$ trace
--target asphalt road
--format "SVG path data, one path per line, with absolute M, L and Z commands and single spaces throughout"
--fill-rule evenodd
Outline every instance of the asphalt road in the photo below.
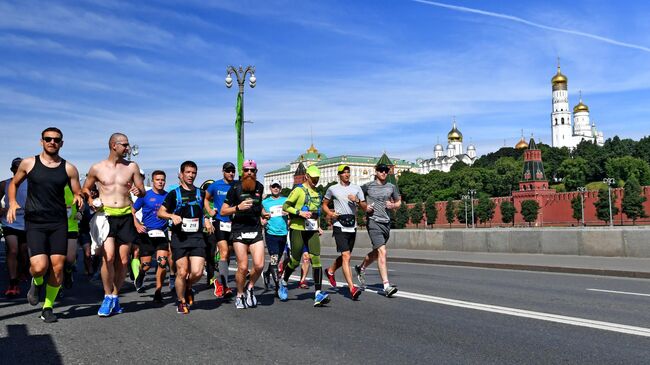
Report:
M 390 363 L 535 364 L 591 364 L 648 363 L 650 352 L 650 280 L 414 264 L 391 264 L 390 277 L 401 290 L 397 297 L 388 299 L 374 292 L 380 281 L 376 270 L 368 270 L 369 287 L 357 303 L 347 298 L 347 288 L 331 289 L 332 302 L 325 308 L 313 308 L 313 287 L 305 291 L 291 284 L 288 303 L 281 303 L 260 288 L 258 292 L 259 308 L 237 310 L 231 301 L 222 302 L 215 299 L 202 280 L 194 307 L 188 315 L 177 314 L 173 298 L 168 294 L 164 305 L 153 305 L 153 275 L 147 277 L 147 293 L 138 294 L 128 281 L 121 299 L 125 313 L 108 318 L 99 318 L 96 313 L 102 296 L 101 285 L 78 275 L 74 286 L 55 307 L 60 322 L 46 325 L 39 319 L 40 307 L 29 307 L 24 298 L 0 300 L 0 363 L 15 364 L 165 363 L 349 363 L 353 364 Z M 4 274 L 0 286 L 7 286 Z

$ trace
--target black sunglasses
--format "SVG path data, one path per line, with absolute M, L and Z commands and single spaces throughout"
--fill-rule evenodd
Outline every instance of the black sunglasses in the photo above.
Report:
M 234 173 L 237 171 L 234 169 L 227 169 L 225 170 L 224 171 L 224 172 L 229 173 Z
M 244 167 L 243 172 L 255 172 L 258 170 L 254 168 L 245 168 Z
M 58 144 L 59 143 L 62 141 L 62 138 L 58 137 L 43 137 L 42 139 L 46 142 L 48 143 L 53 141 L 53 142 Z
M 275 185 L 271 185 L 271 188 L 281 188 L 281 186 L 277 184 L 273 184 Z
M 391 170 L 387 168 L 378 168 L 376 171 L 383 173 L 387 173 Z
M 123 146 L 125 148 L 129 147 L 131 145 L 128 143 L 119 143 L 119 142 L 116 144 Z

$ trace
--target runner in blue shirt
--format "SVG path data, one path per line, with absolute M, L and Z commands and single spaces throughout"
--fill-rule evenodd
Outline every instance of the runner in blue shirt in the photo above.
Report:
M 284 250 L 287 242 L 288 226 L 288 213 L 282 211 L 282 207 L 287 198 L 280 196 L 282 187 L 279 180 L 273 180 L 271 183 L 271 195 L 262 201 L 263 209 L 263 214 L 268 213 L 271 217 L 267 220 L 262 218 L 262 222 L 265 226 L 265 238 L 266 244 L 270 258 L 270 261 L 267 269 L 263 274 L 263 279 L 266 291 L 269 287 L 270 279 L 272 278 L 276 295 L 278 290 L 278 262 L 279 256 Z
M 167 193 L 164 189 L 166 181 L 166 173 L 160 170 L 152 172 L 153 188 L 146 192 L 145 196 L 137 199 L 133 205 L 133 214 L 136 228 L 140 237 L 140 255 L 141 265 L 140 272 L 136 280 L 136 288 L 138 292 L 142 292 L 144 278 L 151 265 L 152 256 L 155 251 L 158 264 L 156 274 L 156 288 L 153 301 L 156 303 L 162 303 L 162 287 L 164 278 L 169 267 L 169 245 L 167 228 L 168 224 L 167 220 L 158 218 L 157 213 L 160 207 L 164 201 Z M 135 214 L 142 208 L 142 222 L 138 221 Z

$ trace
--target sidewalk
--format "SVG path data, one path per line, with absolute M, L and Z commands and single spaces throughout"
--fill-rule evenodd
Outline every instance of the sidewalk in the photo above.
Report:
M 395 262 L 430 264 L 520 270 L 569 273 L 640 278 L 650 279 L 650 259 L 638 258 L 582 256 L 566 255 L 494 253 L 483 253 L 448 251 L 389 249 L 388 254 L 388 262 Z M 322 256 L 326 258 L 334 258 L 338 255 L 334 247 L 322 247 Z M 355 261 L 363 259 L 368 249 L 364 248 L 357 248 L 353 253 L 352 257 Z

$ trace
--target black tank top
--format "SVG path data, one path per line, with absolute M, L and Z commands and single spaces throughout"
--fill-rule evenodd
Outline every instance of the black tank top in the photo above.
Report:
M 54 168 L 47 168 L 40 160 L 40 155 L 35 157 L 35 164 L 32 170 L 28 173 L 27 178 L 29 185 L 25 210 L 25 219 L 31 222 L 38 223 L 56 223 L 67 222 L 67 213 L 65 201 L 65 187 L 69 181 L 65 166 L 67 162 L 62 158 L 60 165 Z

